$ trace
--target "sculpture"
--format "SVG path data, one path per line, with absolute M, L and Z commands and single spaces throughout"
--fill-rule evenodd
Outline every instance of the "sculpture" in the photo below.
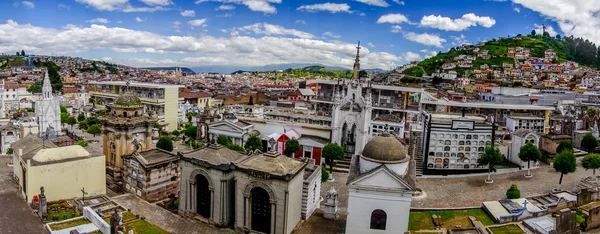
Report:
M 117 212 L 116 208 L 110 218 L 110 222 L 111 234 L 117 233 L 117 232 L 122 224 L 121 215 Z
M 41 188 L 40 186 L 39 203 L 38 216 L 43 220 L 45 220 L 46 219 L 48 215 L 47 210 L 47 201 L 44 193 L 45 191 L 43 185 Z
M 326 198 L 324 204 L 325 205 L 324 212 L 324 218 L 329 219 L 337 219 L 338 217 L 338 210 L 339 212 L 338 204 L 339 206 L 338 192 L 332 187 L 327 193 Z

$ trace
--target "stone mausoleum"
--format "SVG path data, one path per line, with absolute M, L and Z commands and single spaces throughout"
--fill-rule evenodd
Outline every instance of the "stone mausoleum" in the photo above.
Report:
M 123 155 L 123 169 L 124 191 L 129 192 L 150 202 L 154 202 L 168 199 L 170 195 L 179 195 L 179 158 L 176 154 L 157 148 L 144 151 L 137 151 L 128 155 Z
M 180 154 L 181 159 L 180 164 L 181 168 L 180 199 L 179 213 L 188 217 L 195 217 L 206 222 L 222 227 L 230 227 L 241 233 L 256 232 L 260 233 L 285 234 L 291 233 L 303 218 L 307 219 L 319 205 L 319 197 L 321 173 L 321 169 L 312 162 L 306 162 L 281 155 L 275 152 L 270 152 L 251 155 L 244 154 L 216 145 L 210 145 L 201 149 Z

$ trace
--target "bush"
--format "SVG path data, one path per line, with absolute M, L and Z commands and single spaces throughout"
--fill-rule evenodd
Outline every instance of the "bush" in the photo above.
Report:
M 520 191 L 517 186 L 516 184 L 512 184 L 510 188 L 507 190 L 506 195 L 507 199 L 517 199 L 521 197 Z
M 321 182 L 324 182 L 328 180 L 329 178 L 329 174 L 325 168 L 326 167 L 321 167 Z
M 285 145 L 284 154 L 290 157 L 292 157 L 294 153 L 300 149 L 300 145 L 298 141 L 295 139 L 291 139 L 287 141 L 286 141 Z
M 244 146 L 246 149 L 257 150 L 262 150 L 262 140 L 256 135 L 254 135 L 249 137 Z
M 241 152 L 245 152 L 245 150 L 242 146 L 234 144 L 229 144 L 225 146 L 228 147 L 226 148 L 236 151 Z
M 184 135 L 191 138 L 196 139 L 197 133 L 197 127 L 195 126 L 190 126 L 185 130 Z
M 156 145 L 157 148 L 162 149 L 169 152 L 173 151 L 173 143 L 171 139 L 169 137 L 163 136 L 164 137 L 160 137 Z
M 227 145 L 232 144 L 231 138 L 230 140 L 229 137 L 223 135 L 219 135 L 217 139 L 217 143 L 224 146 L 229 146 Z
M 79 145 L 83 147 L 87 147 L 88 146 L 88 142 L 84 140 L 78 140 L 77 143 L 77 145 Z

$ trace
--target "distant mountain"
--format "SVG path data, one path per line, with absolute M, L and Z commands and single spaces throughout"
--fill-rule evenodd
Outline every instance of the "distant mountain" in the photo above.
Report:
M 141 69 L 154 70 L 164 70 L 175 71 L 178 67 L 148 67 L 150 68 L 143 68 Z M 195 75 L 196 73 L 195 71 L 189 68 L 185 67 L 179 67 L 181 70 L 184 73 L 190 75 Z
M 313 66 L 320 66 L 326 68 L 330 70 L 351 70 L 343 67 L 333 66 L 326 66 L 319 64 L 309 64 L 293 63 L 291 64 L 277 64 L 261 66 L 223 66 L 219 65 L 211 66 L 204 66 L 192 67 L 192 69 L 198 73 L 203 73 L 201 72 L 207 73 L 211 72 L 213 73 L 230 74 L 236 72 L 242 72 L 246 71 L 250 72 L 255 71 L 259 72 L 264 71 L 272 71 L 290 69 L 295 69 L 308 67 Z

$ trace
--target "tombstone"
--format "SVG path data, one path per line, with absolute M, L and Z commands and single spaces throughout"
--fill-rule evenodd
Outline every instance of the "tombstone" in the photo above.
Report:
M 327 193 L 326 198 L 324 204 L 324 218 L 329 219 L 337 219 L 338 217 L 338 213 L 339 209 L 338 207 L 339 203 L 338 192 L 332 187 Z
M 117 233 L 117 232 L 120 228 L 121 222 L 122 224 L 121 215 L 117 212 L 116 208 L 110 218 L 110 222 L 111 234 Z
M 39 204 L 38 216 L 43 220 L 47 220 L 46 219 L 48 215 L 47 208 L 47 201 L 44 193 L 45 191 L 43 185 L 41 188 L 40 186 Z
M 553 233 L 560 234 L 576 234 L 580 233 L 580 229 L 578 224 L 577 226 L 576 217 L 576 211 L 571 210 L 567 208 L 567 209 L 560 210 L 560 214 L 556 217 L 556 221 L 555 232 Z

